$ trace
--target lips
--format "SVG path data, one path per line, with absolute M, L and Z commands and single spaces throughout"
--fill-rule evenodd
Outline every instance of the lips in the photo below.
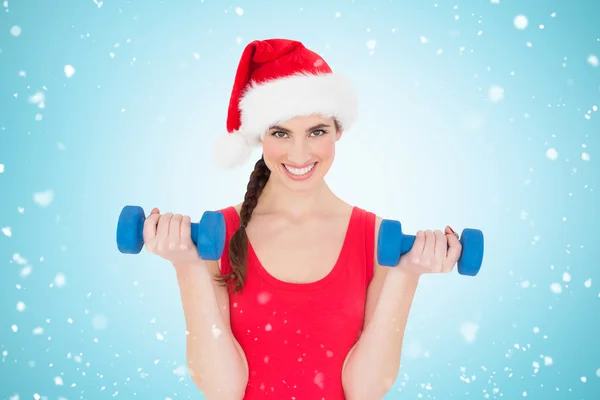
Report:
M 306 166 L 298 168 L 299 167 L 295 167 L 285 164 L 283 164 L 286 170 L 293 175 L 298 176 L 302 176 L 307 174 L 313 169 L 316 164 L 316 162 Z

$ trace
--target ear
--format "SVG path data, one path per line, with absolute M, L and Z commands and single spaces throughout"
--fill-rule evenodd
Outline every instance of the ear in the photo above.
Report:
M 341 128 L 337 130 L 336 135 L 336 142 L 340 140 L 343 134 L 343 128 L 342 130 Z

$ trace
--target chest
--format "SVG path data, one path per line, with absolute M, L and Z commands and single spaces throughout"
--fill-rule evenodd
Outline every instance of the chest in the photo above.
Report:
M 277 279 L 287 282 L 298 283 L 309 283 L 321 279 L 331 272 L 339 257 L 347 237 L 349 221 L 347 217 L 332 217 L 321 220 L 316 219 L 300 223 L 294 223 L 286 221 L 273 221 L 272 219 L 259 217 L 253 220 L 254 224 L 248 231 L 249 240 L 256 255 L 263 268 L 271 275 Z

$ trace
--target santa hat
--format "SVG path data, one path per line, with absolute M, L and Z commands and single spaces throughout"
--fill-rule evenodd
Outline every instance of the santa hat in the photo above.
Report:
M 298 116 L 316 114 L 335 118 L 346 131 L 355 121 L 357 106 L 356 95 L 351 85 L 344 77 L 333 73 L 330 67 L 319 55 L 305 47 L 301 42 L 283 39 L 255 40 L 248 44 L 243 52 L 237 69 L 229 105 L 227 119 L 227 133 L 223 133 L 217 138 L 214 153 L 215 161 L 221 168 L 230 168 L 244 163 L 249 157 L 253 148 L 260 145 L 265 133 L 272 125 L 283 122 Z

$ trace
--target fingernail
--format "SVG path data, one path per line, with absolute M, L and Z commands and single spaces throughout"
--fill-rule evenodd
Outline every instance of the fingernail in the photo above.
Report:
M 157 213 L 159 212 L 158 208 L 153 208 L 151 212 L 151 214 L 156 213 Z
M 455 235 L 458 240 L 459 236 L 450 226 L 449 226 L 446 227 Z

